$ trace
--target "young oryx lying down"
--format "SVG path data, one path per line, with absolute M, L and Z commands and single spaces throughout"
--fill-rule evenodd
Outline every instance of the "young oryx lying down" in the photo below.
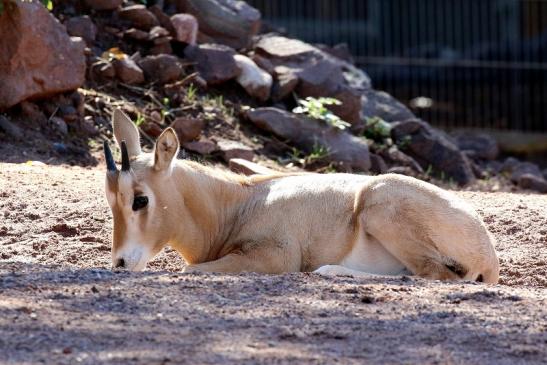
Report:
M 499 266 L 492 238 L 476 212 L 456 196 L 435 186 L 413 178 L 392 174 L 373 177 L 349 174 L 311 174 L 259 176 L 243 176 L 175 158 L 180 144 L 174 131 L 168 128 L 158 137 L 153 154 L 143 153 L 140 146 L 138 128 L 118 109 L 113 116 L 114 133 L 122 151 L 122 168 L 118 171 L 109 148 L 105 142 L 105 155 L 107 163 L 106 194 L 114 219 L 112 258 L 114 267 L 140 271 L 165 245 L 170 245 L 180 253 L 188 264 L 185 271 L 278 273 L 300 271 L 314 271 L 326 274 L 395 275 L 409 272 L 429 279 L 464 279 L 494 283 L 498 281 Z

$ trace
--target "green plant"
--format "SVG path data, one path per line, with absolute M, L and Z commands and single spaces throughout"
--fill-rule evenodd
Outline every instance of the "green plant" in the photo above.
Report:
M 373 117 L 371 118 L 365 118 L 365 127 L 364 136 L 375 141 L 379 141 L 384 142 L 386 139 L 390 139 L 392 126 L 390 124 L 381 118 L 377 117 Z
M 350 124 L 344 121 L 329 110 L 326 106 L 329 105 L 341 105 L 342 102 L 334 98 L 330 98 L 322 97 L 318 98 L 308 97 L 305 99 L 297 99 L 298 106 L 293 109 L 293 113 L 300 114 L 304 114 L 312 118 L 323 121 L 332 126 L 343 130 L 351 126 Z
M 293 147 L 289 153 L 289 161 L 295 162 L 304 167 L 323 160 L 329 155 L 329 149 L 317 142 L 315 142 L 309 154 L 305 154 L 304 152 L 294 147 Z
M 137 119 L 135 121 L 136 126 L 139 127 L 145 122 L 145 119 L 143 114 L 139 113 L 137 115 Z
M 196 97 L 197 89 L 194 85 L 192 82 L 192 85 L 191 83 L 186 91 L 186 98 L 187 102 L 192 103 L 195 101 Z

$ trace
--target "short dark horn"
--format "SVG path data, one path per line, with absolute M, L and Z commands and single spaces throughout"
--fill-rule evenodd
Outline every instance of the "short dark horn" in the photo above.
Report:
M 104 151 L 105 159 L 108 171 L 113 171 L 113 172 L 117 171 L 117 168 L 113 158 L 112 153 L 110 149 L 107 141 L 104 141 L 103 148 L 104 146 Z
M 121 170 L 124 171 L 129 171 L 130 169 L 130 165 L 128 153 L 126 143 L 127 142 L 123 141 L 121 143 L 122 162 L 122 166 Z

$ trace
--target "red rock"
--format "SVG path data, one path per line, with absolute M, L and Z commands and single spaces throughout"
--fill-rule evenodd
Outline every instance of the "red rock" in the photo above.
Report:
M 67 29 L 68 35 L 80 37 L 85 40 L 86 44 L 92 44 L 95 40 L 97 32 L 97 28 L 89 16 L 85 15 L 86 16 L 73 17 L 68 19 L 64 24 Z
M 247 112 L 247 118 L 256 126 L 281 138 L 290 142 L 302 150 L 309 153 L 312 152 L 313 147 L 317 145 L 324 147 L 329 151 L 325 159 L 357 171 L 368 171 L 371 166 L 370 156 L 367 143 L 361 138 L 354 136 L 347 132 L 331 126 L 321 121 L 311 119 L 275 108 L 271 107 L 253 109 Z
M 155 15 L 151 12 L 143 5 L 134 5 L 123 8 L 118 11 L 118 14 L 120 18 L 128 21 L 132 24 L 137 28 L 145 30 L 149 30 L 155 26 L 159 26 L 159 22 Z
M 237 82 L 244 88 L 249 95 L 263 102 L 269 99 L 273 81 L 271 75 L 257 66 L 251 59 L 243 55 L 234 55 L 237 66 L 240 68 L 241 72 L 237 78 Z
M 232 159 L 242 159 L 250 161 L 254 160 L 254 151 L 250 147 L 246 146 L 239 142 L 234 141 L 222 140 L 217 143 L 222 156 L 225 161 L 228 162 Z
M 213 141 L 206 139 L 199 139 L 201 140 L 182 143 L 183 148 L 198 153 L 202 155 L 209 155 L 218 150 L 217 145 Z
M 196 63 L 195 67 L 203 79 L 205 79 L 208 84 L 219 84 L 234 78 L 238 76 L 241 72 L 234 59 L 235 51 L 229 47 L 216 44 L 201 44 L 203 45 L 191 46 L 186 47 L 185 52 L 185 56 L 192 61 Z
M 180 142 L 182 143 L 187 142 L 194 140 L 199 137 L 204 126 L 204 122 L 198 119 L 184 118 L 180 117 L 175 119 L 171 126 L 176 132 Z
M 261 175 L 268 175 L 278 173 L 277 171 L 271 169 L 266 167 L 244 159 L 234 158 L 229 160 L 229 168 L 234 172 L 246 175 L 252 175 L 256 174 Z
M 113 64 L 116 71 L 116 76 L 123 82 L 129 84 L 137 84 L 141 83 L 145 80 L 143 71 L 138 66 L 131 58 L 126 57 L 126 58 L 119 60 L 115 60 Z
M 127 29 L 129 30 L 124 31 L 124 37 L 139 41 L 148 41 L 150 36 L 148 32 L 139 29 L 133 28 Z
M 261 16 L 259 11 L 248 4 L 244 1 L 228 0 L 177 0 L 176 3 L 178 12 L 191 14 L 197 18 L 199 25 L 199 39 L 200 43 L 218 43 L 226 45 L 236 49 L 244 48 L 249 46 L 252 37 L 257 34 L 260 28 L 261 21 L 260 20 Z
M 147 56 L 138 62 L 138 64 L 142 69 L 147 80 L 151 82 L 156 82 L 163 84 L 179 80 L 182 73 L 182 67 L 177 57 L 175 56 L 164 54 L 160 55 L 155 55 Z
M 189 14 L 176 14 L 171 17 L 171 22 L 175 30 L 175 35 L 174 39 L 180 42 L 183 42 L 188 44 L 195 45 L 196 43 L 198 31 L 198 21 L 193 15 Z
M 161 134 L 163 130 L 162 129 L 158 124 L 152 121 L 148 121 L 141 126 L 142 130 L 151 137 L 156 138 Z
M 156 5 L 154 5 L 150 7 L 149 6 L 148 10 L 155 15 L 159 22 L 161 26 L 169 31 L 172 36 L 175 36 L 176 34 L 175 28 L 174 28 L 172 23 L 170 17 L 164 13 L 160 6 Z
M 85 70 L 86 66 L 83 42 L 76 42 L 71 39 L 62 25 L 38 2 L 29 2 L 15 1 L 10 9 L 4 9 L 4 13 L 0 16 L 0 88 L 0 109 L 6 109 L 28 98 L 39 98 L 48 97 L 57 93 L 76 89 L 82 85 L 85 79 Z
M 90 7 L 95 10 L 112 10 L 116 9 L 123 4 L 123 0 L 85 0 L 85 3 Z

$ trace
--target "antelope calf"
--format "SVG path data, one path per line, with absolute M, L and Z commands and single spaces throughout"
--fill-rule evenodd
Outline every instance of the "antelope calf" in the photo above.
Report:
M 498 282 L 499 266 L 492 237 L 475 211 L 455 195 L 425 182 L 413 178 L 392 174 L 373 176 L 346 174 L 312 174 L 257 176 L 242 176 L 189 161 L 176 159 L 180 144 L 174 131 L 168 127 L 158 138 L 153 153 L 143 153 L 140 146 L 138 129 L 121 111 L 116 110 L 113 116 L 114 133 L 122 152 L 121 170 L 117 169 L 109 147 L 105 142 L 105 154 L 108 170 L 106 176 L 106 196 L 113 214 L 114 223 L 112 253 L 113 267 L 141 271 L 151 259 L 167 245 L 177 250 L 188 264 L 185 271 L 199 271 L 233 273 L 248 271 L 273 274 L 300 271 L 314 271 L 325 274 L 378 275 L 394 275 L 409 273 L 431 279 L 463 279 L 494 283 Z

